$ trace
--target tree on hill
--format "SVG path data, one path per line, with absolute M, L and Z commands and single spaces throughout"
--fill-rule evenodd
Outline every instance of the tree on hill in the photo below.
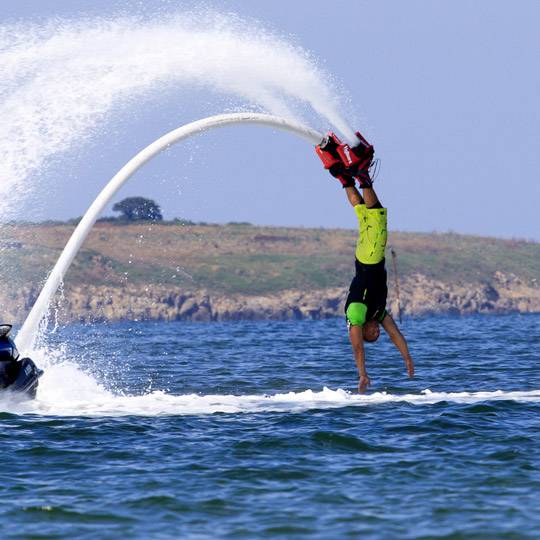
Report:
M 121 218 L 129 221 L 163 221 L 163 216 L 160 207 L 155 201 L 142 197 L 129 197 L 113 205 L 113 211 L 122 213 Z

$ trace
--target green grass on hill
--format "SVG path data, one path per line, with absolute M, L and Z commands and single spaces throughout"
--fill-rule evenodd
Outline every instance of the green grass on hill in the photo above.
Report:
M 230 293 L 258 294 L 288 289 L 316 289 L 347 284 L 355 270 L 353 265 L 356 231 L 345 230 L 257 227 L 246 224 L 212 225 L 186 225 L 181 223 L 149 224 L 126 224 L 100 223 L 94 229 L 67 276 L 66 285 L 162 284 L 182 288 L 203 288 Z M 481 282 L 491 279 L 495 271 L 511 272 L 527 281 L 540 279 L 540 243 L 479 237 L 451 234 L 423 234 L 394 232 L 389 235 L 389 245 L 396 249 L 401 276 L 417 272 L 445 282 Z M 0 250 L 0 277 L 16 286 L 25 285 L 39 286 L 51 269 L 73 230 L 73 224 L 55 224 L 43 225 L 21 225 L 4 227 Z

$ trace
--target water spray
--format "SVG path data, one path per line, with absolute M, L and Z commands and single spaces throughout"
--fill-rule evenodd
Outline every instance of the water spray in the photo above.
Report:
M 208 89 L 219 108 L 202 115 L 208 115 L 225 110 L 262 112 L 316 126 L 333 127 L 351 144 L 356 140 L 342 109 L 342 97 L 334 90 L 340 85 L 321 69 L 310 53 L 270 32 L 257 22 L 202 9 L 144 21 L 129 17 L 85 19 L 80 21 L 52 20 L 46 24 L 0 25 L 0 64 L 2 73 L 0 91 L 0 221 L 19 219 L 18 208 L 36 192 L 36 187 L 46 178 L 47 183 L 59 181 L 55 177 L 45 175 L 48 167 L 65 152 L 76 150 L 90 139 L 105 139 L 103 129 L 119 109 L 166 94 L 180 115 L 186 113 L 190 102 L 186 93 Z

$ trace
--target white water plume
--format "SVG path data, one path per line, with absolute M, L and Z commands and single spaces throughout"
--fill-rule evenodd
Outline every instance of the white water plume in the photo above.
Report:
M 17 25 L 0 27 L 1 113 L 0 139 L 0 218 L 15 217 L 16 202 L 32 191 L 31 177 L 46 166 L 49 158 L 80 144 L 105 122 L 107 115 L 119 104 L 133 103 L 140 95 L 158 91 L 160 87 L 201 86 L 239 98 L 248 107 L 294 119 L 300 114 L 297 105 L 306 104 L 351 141 L 355 135 L 342 117 L 339 102 L 328 79 L 306 52 L 246 21 L 213 13 L 178 14 L 162 20 L 142 21 L 131 18 L 117 18 L 113 20 L 53 21 L 45 25 Z

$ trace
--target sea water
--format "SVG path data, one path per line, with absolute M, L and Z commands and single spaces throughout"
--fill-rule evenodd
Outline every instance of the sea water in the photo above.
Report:
M 367 348 L 367 366 L 374 385 L 364 397 L 355 393 L 357 378 L 343 321 L 244 322 L 216 324 L 144 322 L 83 326 L 74 324 L 58 330 L 35 357 L 46 370 L 35 402 L 22 403 L 3 398 L 0 404 L 2 462 L 2 504 L 0 508 L 2 538 L 451 538 L 538 538 L 540 534 L 540 375 L 539 371 L 540 315 L 409 319 L 402 325 L 416 363 L 417 378 L 407 381 L 402 360 L 386 338 Z

